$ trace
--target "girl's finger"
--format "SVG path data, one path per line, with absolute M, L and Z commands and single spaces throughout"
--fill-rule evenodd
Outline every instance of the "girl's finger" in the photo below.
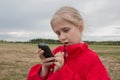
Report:
M 44 66 L 48 66 L 53 64 L 55 63 L 51 61 L 49 62 L 43 63 Z
M 55 57 L 52 57 L 48 58 L 43 58 L 45 59 L 41 62 L 43 63 L 52 62 L 50 61 L 54 62 L 55 61 Z
M 42 59 L 44 59 L 43 53 L 45 52 L 41 49 L 39 49 L 38 52 L 38 56 Z
M 60 66 L 62 65 L 58 62 L 54 62 L 55 65 Z
M 64 52 L 57 52 L 59 53 L 55 54 L 55 56 L 64 56 Z
M 44 50 L 40 49 L 38 50 L 38 54 L 43 54 L 44 52 Z
M 63 58 L 61 57 L 55 57 L 55 61 L 57 62 L 61 62 Z
M 58 62 L 54 62 L 55 66 L 54 68 L 54 72 L 55 72 L 61 68 L 61 64 Z

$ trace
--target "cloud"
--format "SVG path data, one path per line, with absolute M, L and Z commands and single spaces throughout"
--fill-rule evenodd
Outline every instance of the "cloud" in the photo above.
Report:
M 56 0 L 32 0 L 1 0 L 0 3 L 0 39 L 11 40 L 28 40 L 34 38 L 57 38 L 54 33 L 53 33 L 49 23 L 52 16 L 57 9 L 62 6 L 72 6 L 78 9 L 81 13 L 85 22 L 84 21 L 85 25 L 84 35 L 87 36 L 86 40 L 98 40 L 97 36 L 102 39 L 99 40 L 109 40 L 107 39 L 114 40 L 120 40 L 119 36 L 120 32 L 120 15 L 119 17 L 120 12 L 120 10 L 119 12 L 120 7 L 119 3 L 120 1 L 116 0 L 90 0 L 92 1 L 86 0 L 83 1 L 79 0 Z M 103 37 L 106 36 L 108 37 Z M 92 35 L 92 39 L 91 37 Z
M 6 37 L 9 42 L 9 40 L 12 41 L 10 40 L 17 41 L 15 40 L 20 41 L 27 41 L 31 39 L 38 38 L 43 38 L 50 39 L 52 37 L 53 38 L 54 36 L 54 39 L 57 39 L 57 37 L 53 32 L 49 32 L 45 31 L 47 32 L 41 31 L 37 32 L 23 31 L 19 31 L 15 32 L 16 31 L 12 32 L 0 32 L 0 40 L 6 40 Z

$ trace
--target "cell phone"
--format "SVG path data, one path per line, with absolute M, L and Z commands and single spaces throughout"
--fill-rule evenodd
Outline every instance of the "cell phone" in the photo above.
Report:
M 38 46 L 38 48 L 42 48 L 40 49 L 44 50 L 43 56 L 46 58 L 53 57 L 54 57 L 54 56 L 51 51 L 48 45 L 48 44 L 43 43 L 39 43 Z

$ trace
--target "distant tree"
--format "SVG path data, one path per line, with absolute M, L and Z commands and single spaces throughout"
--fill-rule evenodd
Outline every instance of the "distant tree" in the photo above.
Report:
M 49 39 L 33 39 L 28 42 L 33 43 L 42 43 L 55 44 L 60 44 L 60 41 L 59 40 Z

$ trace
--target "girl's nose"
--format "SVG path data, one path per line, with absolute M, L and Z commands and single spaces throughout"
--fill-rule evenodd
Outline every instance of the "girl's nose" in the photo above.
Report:
M 67 37 L 63 34 L 62 33 L 59 37 L 60 41 L 64 41 L 66 38 Z

